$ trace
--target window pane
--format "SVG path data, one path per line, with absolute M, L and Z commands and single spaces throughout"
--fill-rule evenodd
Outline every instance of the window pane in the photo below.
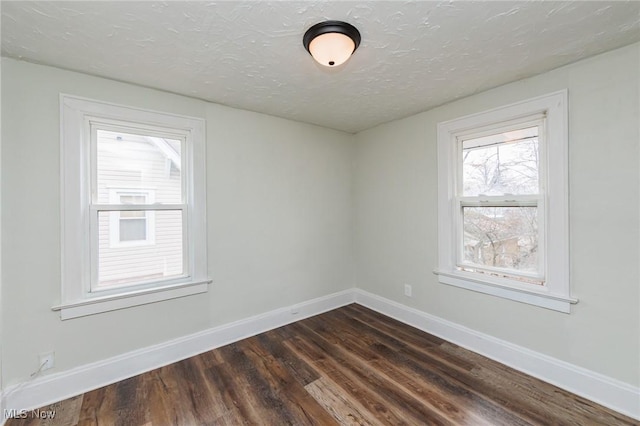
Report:
M 538 236 L 537 207 L 463 207 L 463 238 L 464 262 L 487 267 L 505 268 L 523 272 L 538 273 Z
M 539 163 L 538 126 L 463 141 L 463 196 L 518 194 L 519 195 L 539 193 Z
M 128 241 L 147 241 L 147 222 L 145 218 L 124 218 L 121 216 L 119 226 L 119 242 Z M 128 213 L 141 213 L 144 215 L 145 212 L 121 212 L 121 214 Z
M 154 188 L 154 200 L 148 197 L 131 195 L 120 195 L 120 202 L 126 204 L 182 203 L 181 141 L 172 139 L 102 130 L 97 130 L 97 202 L 101 204 L 118 203 L 118 199 L 109 198 L 109 188 L 149 189 Z
M 183 275 L 184 271 L 183 266 L 182 211 L 167 210 L 146 211 L 147 219 L 129 219 L 111 220 L 110 215 L 121 215 L 125 212 L 99 212 L 98 263 L 98 280 L 97 289 L 107 289 L 111 286 L 126 284 L 134 284 L 151 280 L 164 279 Z M 125 238 L 141 237 L 142 228 L 140 224 L 147 221 L 151 221 L 145 227 L 145 233 L 148 225 L 149 235 L 145 235 L 147 241 L 141 245 Z M 125 237 L 120 246 L 111 244 L 112 226 L 120 226 L 118 236 Z

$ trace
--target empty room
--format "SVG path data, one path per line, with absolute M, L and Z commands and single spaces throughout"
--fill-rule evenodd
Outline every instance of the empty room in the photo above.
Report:
M 3 425 L 502 425 L 640 425 L 640 1 L 230 1 L 1 1 L 0 282 L 0 406 Z

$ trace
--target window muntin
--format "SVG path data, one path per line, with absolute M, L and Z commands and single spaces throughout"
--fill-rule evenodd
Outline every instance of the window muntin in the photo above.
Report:
M 523 118 L 509 125 L 485 129 L 480 133 L 456 136 L 457 159 L 456 194 L 455 198 L 458 228 L 457 266 L 459 270 L 516 279 L 522 282 L 540 285 L 544 285 L 544 249 L 541 245 L 544 219 L 544 184 L 541 174 L 542 169 L 540 153 L 544 143 L 544 117 L 535 116 Z

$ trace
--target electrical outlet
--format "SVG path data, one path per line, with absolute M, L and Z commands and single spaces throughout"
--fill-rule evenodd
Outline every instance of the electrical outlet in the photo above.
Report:
M 412 297 L 412 286 L 408 284 L 404 284 L 404 295 L 408 297 Z
M 41 366 L 40 371 L 44 371 L 54 367 L 54 361 L 55 359 L 54 352 L 47 352 L 49 353 L 44 353 L 39 355 L 39 366 Z

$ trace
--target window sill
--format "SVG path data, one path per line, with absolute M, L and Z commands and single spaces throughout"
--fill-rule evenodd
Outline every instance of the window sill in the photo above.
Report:
M 146 304 L 192 295 L 207 292 L 209 284 L 212 280 L 205 280 L 178 284 L 157 288 L 134 291 L 115 295 L 90 298 L 62 304 L 51 309 L 54 311 L 60 311 L 61 320 L 65 320 L 105 312 Z
M 480 278 L 474 277 L 468 273 L 460 272 L 454 272 L 435 270 L 434 273 L 438 276 L 439 282 L 445 284 L 470 290 L 503 298 L 537 306 L 565 313 L 570 313 L 570 306 L 577 303 L 578 299 L 551 294 L 541 291 L 534 291 L 519 287 L 509 287 L 496 283 L 486 281 Z

